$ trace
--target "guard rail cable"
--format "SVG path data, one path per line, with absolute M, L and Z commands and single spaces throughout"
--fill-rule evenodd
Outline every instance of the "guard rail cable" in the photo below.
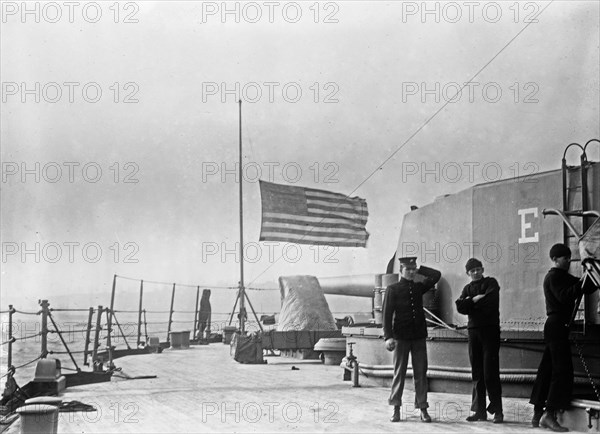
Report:
M 51 312 L 75 312 L 88 311 L 81 309 L 62 309 L 50 308 L 47 300 L 40 300 L 41 309 L 37 311 L 27 311 L 14 308 L 13 305 L 9 305 L 9 309 L 0 313 L 9 315 L 8 322 L 8 339 L 0 343 L 0 346 L 8 345 L 7 354 L 7 372 L 1 375 L 0 378 L 12 378 L 17 370 L 30 365 L 45 357 L 49 354 L 68 354 L 76 368 L 77 373 L 81 371 L 72 355 L 84 352 L 82 351 L 71 351 L 64 338 L 63 333 L 54 319 Z M 33 359 L 15 366 L 13 363 L 13 350 L 12 345 L 19 341 L 24 341 L 41 337 L 41 351 L 39 355 Z M 17 336 L 13 335 L 14 315 L 22 315 L 41 316 L 42 330 L 36 333 Z M 47 334 L 57 334 L 66 351 L 49 351 L 47 347 Z M 48 328 L 47 320 L 50 319 L 53 328 Z M 69 330 L 68 334 L 76 332 L 79 330 Z M 7 380 L 5 387 L 6 389 L 10 380 Z

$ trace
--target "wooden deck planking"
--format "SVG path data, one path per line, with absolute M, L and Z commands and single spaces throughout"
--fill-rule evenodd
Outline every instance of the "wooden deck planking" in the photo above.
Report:
M 395 424 L 388 422 L 392 407 L 387 405 L 388 389 L 380 387 L 352 388 L 350 382 L 342 382 L 342 370 L 337 366 L 325 366 L 318 362 L 274 357 L 269 357 L 267 365 L 242 365 L 230 358 L 228 347 L 219 343 L 182 350 L 166 350 L 161 354 L 137 355 L 114 361 L 128 376 L 157 375 L 156 379 L 125 380 L 115 377 L 112 382 L 68 388 L 63 395 L 65 400 L 78 400 L 95 406 L 99 411 L 88 413 L 60 413 L 59 433 L 109 433 L 266 432 L 473 432 L 532 432 L 529 424 L 532 408 L 522 399 L 504 399 L 506 424 L 498 425 L 487 422 L 468 423 L 463 419 L 469 414 L 470 396 L 436 393 L 429 393 L 430 413 L 434 420 L 433 424 L 423 424 L 411 405 L 415 395 L 409 390 L 405 391 L 404 420 Z M 18 421 L 9 429 L 8 433 L 19 433 Z M 291 370 L 292 365 L 300 370 Z

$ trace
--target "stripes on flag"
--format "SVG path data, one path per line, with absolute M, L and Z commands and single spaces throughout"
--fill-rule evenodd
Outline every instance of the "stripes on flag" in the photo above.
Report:
M 260 241 L 279 241 L 303 244 L 355 247 L 365 247 L 369 235 L 365 228 L 368 217 L 367 201 L 358 197 L 348 197 L 342 194 L 304 187 L 281 185 L 260 180 L 260 185 L 262 209 L 262 220 Z

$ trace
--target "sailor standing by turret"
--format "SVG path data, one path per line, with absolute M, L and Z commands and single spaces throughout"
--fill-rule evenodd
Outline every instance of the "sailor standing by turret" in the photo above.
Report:
M 421 409 L 420 417 L 423 422 L 432 422 L 427 410 L 428 406 L 427 397 L 428 388 L 427 379 L 427 355 L 426 344 L 427 330 L 423 307 L 423 294 L 434 287 L 441 277 L 441 272 L 421 265 L 417 272 L 416 257 L 399 257 L 401 281 L 387 287 L 383 304 L 383 327 L 385 344 L 388 351 L 393 351 L 394 373 L 391 392 L 388 403 L 394 406 L 394 411 L 390 421 L 395 422 L 400 422 L 400 411 L 409 355 L 411 355 L 415 390 L 415 408 Z M 415 282 L 417 273 L 425 277 L 424 282 Z
M 543 284 L 547 317 L 544 327 L 545 349 L 537 373 L 531 396 L 530 403 L 534 405 L 534 415 L 532 421 L 534 427 L 541 426 L 556 432 L 566 432 L 568 428 L 561 426 L 556 419 L 556 411 L 565 409 L 570 405 L 574 374 L 569 337 L 569 329 L 576 302 L 582 293 L 592 293 L 597 289 L 591 280 L 584 277 L 580 279 L 570 274 L 571 250 L 565 244 L 555 244 L 550 250 L 549 255 L 554 265 L 546 275 Z
M 487 420 L 486 403 L 486 389 L 490 402 L 487 411 L 494 415 L 493 423 L 502 423 L 504 419 L 501 396 L 501 387 L 499 369 L 500 332 L 499 311 L 499 283 L 492 277 L 483 277 L 484 270 L 482 262 L 475 258 L 470 258 L 466 264 L 466 272 L 472 281 L 464 287 L 460 297 L 456 300 L 457 312 L 468 315 L 469 357 L 472 369 L 472 377 L 473 385 L 471 410 L 475 413 L 465 419 L 470 422 Z

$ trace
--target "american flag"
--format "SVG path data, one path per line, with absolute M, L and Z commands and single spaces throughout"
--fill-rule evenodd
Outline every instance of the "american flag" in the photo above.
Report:
M 358 197 L 347 197 L 346 195 L 322 190 L 303 187 L 282 185 L 268 182 L 260 181 L 260 185 L 262 208 L 262 220 L 260 241 L 280 241 L 304 244 L 355 247 L 365 247 L 369 235 L 365 228 L 368 217 L 367 201 Z

